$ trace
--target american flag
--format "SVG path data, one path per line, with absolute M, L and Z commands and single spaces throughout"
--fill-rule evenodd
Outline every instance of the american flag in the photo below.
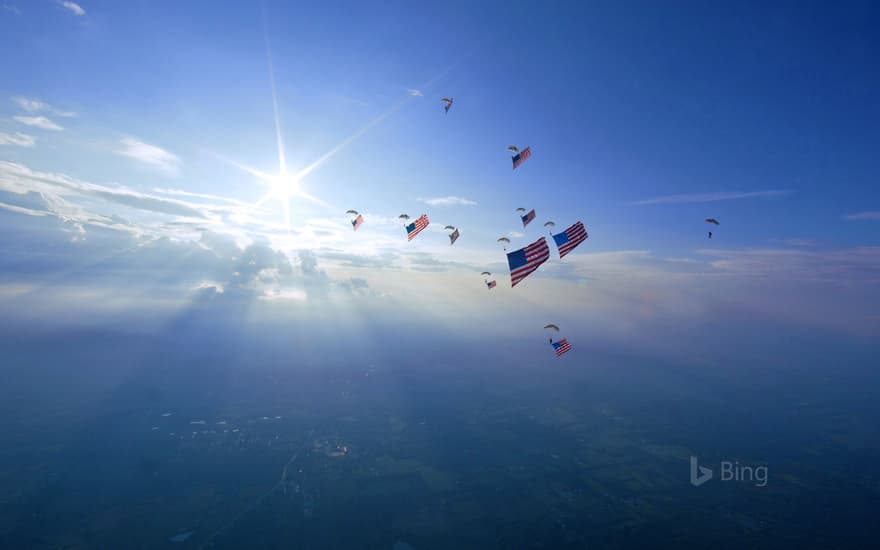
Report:
M 521 217 L 523 225 L 523 227 L 526 227 L 529 223 L 535 219 L 536 215 L 535 210 L 533 209 L 525 215 Z
M 588 238 L 588 234 L 582 222 L 579 221 L 561 233 L 552 236 L 558 248 L 560 259 L 570 252 L 582 242 Z
M 540 239 L 522 249 L 507 254 L 511 275 L 511 287 L 515 286 L 522 280 L 534 271 L 549 258 L 549 247 L 545 238 L 541 237 Z
M 456 229 L 449 235 L 450 241 L 450 245 L 453 245 L 458 238 L 460 234 L 458 229 Z
M 524 161 L 530 158 L 531 154 L 530 147 L 526 147 L 526 148 L 512 157 L 513 163 L 513 169 L 515 169 L 521 165 Z
M 364 221 L 362 215 L 359 214 L 352 222 L 353 230 L 356 231 Z
M 426 214 L 423 214 L 412 223 L 406 226 L 406 230 L 408 235 L 408 240 L 410 241 L 429 225 L 429 220 Z
M 493 280 L 491 281 L 487 281 L 487 285 L 488 289 L 491 289 L 495 287 L 497 283 L 495 282 L 497 281 Z
M 556 353 L 556 356 L 559 357 L 571 350 L 571 345 L 566 341 L 568 340 L 564 338 L 560 340 L 552 343 Z

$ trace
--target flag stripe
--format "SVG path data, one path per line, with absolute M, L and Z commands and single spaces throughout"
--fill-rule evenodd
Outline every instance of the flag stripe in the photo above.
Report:
M 534 220 L 536 216 L 535 211 L 533 208 L 530 212 L 525 215 L 521 217 L 523 224 L 524 229 L 530 222 Z
M 552 235 L 557 246 L 561 259 L 581 243 L 588 238 L 588 234 L 582 222 L 578 221 L 573 225 L 560 234 Z
M 556 342 L 552 342 L 556 352 L 556 356 L 559 357 L 571 350 L 571 345 L 566 341 L 568 340 L 564 338 Z
M 408 235 L 408 240 L 410 241 L 429 225 L 429 221 L 427 215 L 423 214 L 417 219 L 412 223 L 405 227 Z
M 352 221 L 353 229 L 354 231 L 358 231 L 357 230 L 363 222 L 363 216 L 359 214 L 356 219 Z
M 515 286 L 526 277 L 533 272 L 543 263 L 549 259 L 549 247 L 545 238 L 541 238 L 524 248 L 507 254 L 511 275 L 511 287 Z
M 530 146 L 526 148 L 517 154 L 513 158 L 513 169 L 515 169 L 531 156 Z

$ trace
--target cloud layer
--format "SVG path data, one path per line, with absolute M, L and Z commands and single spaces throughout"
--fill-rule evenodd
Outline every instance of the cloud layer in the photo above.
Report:
M 733 200 L 753 198 L 777 198 L 786 196 L 792 193 L 790 190 L 761 190 L 763 191 L 741 192 L 719 192 L 696 194 L 680 194 L 658 197 L 636 201 L 631 204 L 638 205 L 689 203 L 716 202 L 716 201 Z
M 0 145 L 12 145 L 24 147 L 32 147 L 35 143 L 35 137 L 25 134 L 16 132 L 15 134 L 0 132 Z
M 86 13 L 84 9 L 76 3 L 68 0 L 65 0 L 60 3 L 63 7 L 77 16 L 84 16 Z
M 22 116 L 14 116 L 13 119 L 23 124 L 41 129 L 55 131 L 61 131 L 65 129 L 44 116 Z
M 424 198 L 418 198 L 419 201 L 429 205 L 439 207 L 462 206 L 475 206 L 479 204 L 477 202 L 466 198 L 454 196 L 445 196 L 447 197 Z
M 181 161 L 177 156 L 162 148 L 129 137 L 125 138 L 120 141 L 120 148 L 116 150 L 116 153 L 138 161 L 158 169 L 167 174 L 175 175 L 179 173 Z

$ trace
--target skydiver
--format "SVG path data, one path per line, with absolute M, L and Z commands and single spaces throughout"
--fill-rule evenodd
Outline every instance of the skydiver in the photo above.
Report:
M 711 239 L 712 237 L 712 233 L 710 230 L 708 233 L 708 238 Z

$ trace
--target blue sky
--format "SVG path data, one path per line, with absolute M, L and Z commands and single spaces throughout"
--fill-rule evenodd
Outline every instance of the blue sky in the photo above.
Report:
M 777 326 L 863 338 L 877 332 L 880 271 L 880 193 L 876 190 L 880 136 L 878 8 L 868 1 L 836 6 L 745 3 L 722 7 L 687 2 L 662 8 L 653 3 L 536 6 L 528 3 L 293 3 L 137 2 L 1 1 L 0 57 L 0 253 L 0 311 L 23 321 L 141 323 L 232 301 L 250 324 L 311 322 L 365 336 L 375 320 L 439 327 L 462 339 L 481 329 L 516 337 L 553 320 L 564 325 L 571 339 L 614 347 L 634 340 L 672 354 L 675 341 L 715 328 L 720 317 L 758 332 Z M 506 235 L 519 247 L 545 233 L 540 224 L 549 219 L 561 227 L 583 219 L 591 238 L 561 263 L 556 257 L 518 287 L 510 290 L 503 252 L 494 239 Z M 433 227 L 408 244 L 396 216 L 429 213 Z M 256 172 L 276 176 L 280 169 L 276 122 L 289 175 L 312 167 L 298 183 L 287 177 L 277 194 Z M 534 157 L 512 172 L 506 145 L 532 146 Z M 514 210 L 535 207 L 539 219 L 524 232 Z M 446 223 L 461 227 L 462 237 L 452 248 L 440 230 Z M 363 211 L 367 223 L 353 234 L 345 210 Z M 488 293 L 479 272 L 494 271 L 500 287 Z M 722 221 L 709 242 L 706 216 Z M 438 99 L 456 98 L 447 116 Z M 269 50 L 274 74 L 277 115 L 273 105 Z

